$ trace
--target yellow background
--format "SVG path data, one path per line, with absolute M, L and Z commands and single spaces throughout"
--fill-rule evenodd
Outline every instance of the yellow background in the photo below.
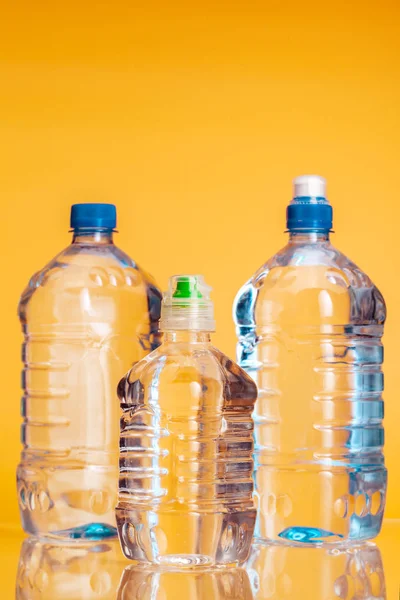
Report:
M 387 299 L 389 316 L 386 331 L 386 453 L 390 479 L 387 517 L 400 517 L 400 431 L 400 352 L 399 154 L 400 146 L 400 10 L 397 1 L 311 2 L 267 0 L 256 2 L 127 2 L 56 2 L 1 2 L 0 49 L 0 188 L 2 231 L 0 314 L 1 347 L 0 458 L 0 513 L 8 526 L 18 526 L 14 474 L 19 452 L 19 383 L 21 334 L 16 314 L 17 299 L 29 276 L 69 242 L 68 225 L 70 203 L 86 201 L 116 202 L 119 218 L 118 244 L 156 277 L 163 288 L 170 274 L 186 271 L 203 273 L 213 287 L 218 329 L 214 342 L 233 357 L 235 338 L 230 308 L 236 291 L 253 271 L 284 244 L 284 212 L 291 193 L 291 178 L 307 171 L 325 175 L 335 212 L 335 244 L 370 274 Z

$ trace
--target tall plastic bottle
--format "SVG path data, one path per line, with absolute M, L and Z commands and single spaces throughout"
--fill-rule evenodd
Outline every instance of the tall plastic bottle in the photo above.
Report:
M 238 293 L 234 308 L 238 339 L 238 362 L 258 384 L 258 399 L 255 410 L 255 496 L 259 511 L 255 534 L 260 539 L 292 544 L 315 544 L 374 538 L 380 530 L 385 503 L 387 478 L 383 453 L 383 377 L 381 368 L 383 357 L 382 337 L 386 311 L 382 295 L 367 275 L 331 244 L 332 210 L 325 193 L 325 180 L 317 176 L 301 176 L 294 181 L 294 197 L 287 210 L 288 244 L 260 268 Z
M 115 390 L 121 376 L 127 369 L 159 344 L 158 325 L 161 301 L 161 294 L 150 277 L 136 265 L 134 261 L 114 245 L 113 235 L 116 225 L 116 207 L 108 204 L 76 204 L 71 210 L 72 243 L 31 279 L 20 299 L 19 314 L 24 335 L 22 383 L 23 393 L 21 409 L 23 420 L 21 434 L 23 447 L 17 473 L 18 497 L 22 523 L 26 532 L 73 538 L 95 539 L 116 534 L 114 508 L 116 503 L 118 484 L 119 408 Z
M 227 357 L 211 345 L 210 332 L 214 331 L 213 307 L 209 297 L 209 289 L 201 276 L 176 276 L 171 278 L 162 306 L 161 329 L 164 333 L 163 344 L 131 369 L 118 385 L 122 411 L 121 422 L 119 499 L 117 511 L 118 530 L 123 551 L 128 558 L 155 564 L 183 567 L 244 562 L 249 552 L 256 516 L 252 497 L 253 487 L 252 475 L 253 425 L 251 417 L 256 397 L 256 386 L 249 376 Z

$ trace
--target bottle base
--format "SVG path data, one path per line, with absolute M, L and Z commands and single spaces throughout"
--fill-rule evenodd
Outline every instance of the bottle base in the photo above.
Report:
M 277 537 L 261 536 L 259 532 L 255 532 L 254 537 L 254 541 L 258 544 L 279 546 L 302 547 L 336 548 L 357 546 L 375 538 L 379 534 L 381 527 L 381 521 L 370 526 L 369 528 L 365 526 L 361 534 L 359 530 L 356 536 L 355 532 L 350 530 L 348 534 L 337 533 L 318 528 L 310 527 L 288 527 L 277 535 Z
M 41 531 L 36 528 L 29 522 L 26 522 L 22 517 L 22 525 L 25 532 L 29 535 L 35 536 L 41 539 L 46 539 L 56 541 L 60 543 L 64 542 L 68 543 L 77 541 L 80 542 L 96 542 L 116 538 L 118 535 L 116 528 L 106 523 L 90 523 L 64 530 L 52 531 Z
M 194 554 L 193 555 L 187 554 L 173 554 L 169 555 L 166 555 L 159 557 L 159 565 L 167 567 L 175 567 L 181 569 L 186 568 L 199 567 L 203 567 L 212 566 L 212 557 L 204 555 Z
M 306 541 L 287 540 L 280 538 L 262 538 L 254 536 L 254 543 L 261 546 L 296 548 L 301 548 L 338 549 L 352 547 L 357 547 L 369 540 L 356 540 L 340 538 L 337 536 L 328 541 L 327 539 L 315 541 L 316 542 Z
M 258 508 L 258 516 L 255 531 L 255 538 L 269 543 L 302 546 L 337 546 L 358 543 L 373 539 L 379 534 L 383 518 L 386 498 L 387 474 L 385 467 L 369 468 L 329 468 L 316 464 L 310 464 L 300 468 L 274 468 L 259 464 L 255 477 L 255 501 Z M 305 493 L 306 488 L 310 493 Z
M 53 462 L 51 467 L 42 461 L 32 462 L 19 464 L 17 472 L 17 491 L 22 527 L 27 534 L 43 537 L 70 541 L 75 540 L 95 541 L 115 537 L 117 533 L 114 510 L 116 502 L 116 490 L 112 488 L 117 476 L 115 467 L 97 465 L 95 469 L 86 464 L 78 465 Z
M 236 565 L 244 562 L 249 554 L 255 523 L 256 513 L 255 509 L 248 509 L 244 511 L 227 513 L 208 513 L 172 511 L 133 510 L 120 504 L 116 511 L 118 530 L 122 549 L 126 557 L 132 560 L 164 566 L 182 568 L 209 567 L 217 565 Z

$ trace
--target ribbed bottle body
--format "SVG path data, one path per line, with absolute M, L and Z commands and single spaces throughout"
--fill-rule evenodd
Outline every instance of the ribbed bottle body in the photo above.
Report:
M 383 454 L 383 349 L 381 340 L 386 313 L 382 296 L 367 276 L 330 244 L 329 240 L 305 236 L 293 240 L 279 253 L 264 265 L 239 293 L 234 304 L 238 338 L 238 362 L 258 384 L 258 399 L 254 413 L 255 429 L 255 495 L 259 512 L 255 535 L 259 538 L 287 543 L 314 544 L 373 538 L 380 530 L 385 502 L 387 477 Z
M 18 496 L 23 526 L 27 532 L 74 538 L 96 538 L 115 534 L 114 508 L 116 503 L 118 474 L 119 408 L 115 390 L 122 373 L 158 344 L 156 326 L 159 315 L 161 294 L 151 280 L 123 253 L 111 243 L 91 244 L 86 241 L 81 244 L 75 242 L 32 278 L 21 298 L 19 312 L 24 334 L 21 413 L 23 418 L 21 433 L 23 448 L 17 474 Z
M 253 488 L 252 476 L 253 426 L 251 416 L 256 394 L 255 384 L 240 368 L 208 343 L 188 341 L 166 343 L 134 367 L 120 383 L 119 394 L 123 411 L 121 420 L 119 501 L 117 511 L 117 521 L 123 551 L 128 558 L 160 564 L 187 566 L 234 563 L 244 561 L 248 553 L 254 528 L 255 512 L 252 496 Z

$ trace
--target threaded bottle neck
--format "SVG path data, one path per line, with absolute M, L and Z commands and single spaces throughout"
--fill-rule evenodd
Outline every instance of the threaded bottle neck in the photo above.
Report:
M 75 244 L 102 245 L 113 244 L 113 229 L 103 228 L 77 228 L 73 230 L 73 234 L 72 243 Z
M 206 344 L 211 342 L 211 336 L 209 332 L 201 331 L 197 331 L 181 330 L 179 331 L 169 331 L 165 332 L 164 337 L 164 343 L 178 343 L 201 344 Z
M 329 231 L 321 232 L 317 232 L 311 231 L 307 232 L 289 231 L 289 244 L 315 243 L 319 243 L 329 241 L 330 237 Z

